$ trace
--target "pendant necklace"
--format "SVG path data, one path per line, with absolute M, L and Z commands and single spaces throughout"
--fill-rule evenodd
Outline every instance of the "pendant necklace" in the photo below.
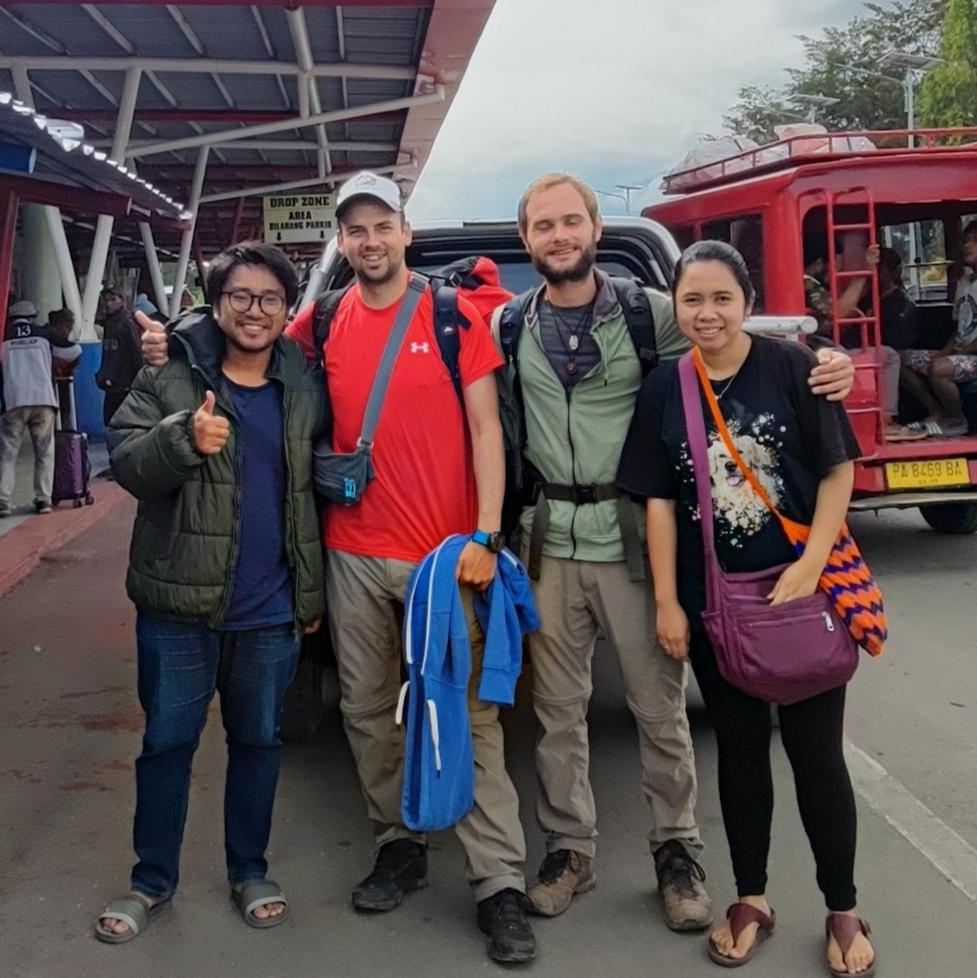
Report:
M 733 382 L 736 378 L 740 370 L 738 369 L 727 381 L 721 390 L 715 394 L 717 401 L 721 400 L 722 398 L 728 391 Z
M 565 372 L 572 377 L 577 371 L 575 356 L 580 344 L 580 334 L 588 321 L 592 320 L 594 303 L 592 300 L 578 315 L 576 321 L 572 326 L 567 325 L 557 307 L 549 304 L 557 334 L 565 350 L 570 356 L 564 366 Z M 565 339 L 561 326 L 566 325 L 568 335 Z

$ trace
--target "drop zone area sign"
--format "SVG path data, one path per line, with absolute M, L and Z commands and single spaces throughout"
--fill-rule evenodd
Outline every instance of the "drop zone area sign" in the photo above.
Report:
M 299 193 L 263 197 L 264 238 L 267 243 L 276 245 L 322 241 L 330 240 L 335 230 L 335 207 L 333 194 L 307 194 Z

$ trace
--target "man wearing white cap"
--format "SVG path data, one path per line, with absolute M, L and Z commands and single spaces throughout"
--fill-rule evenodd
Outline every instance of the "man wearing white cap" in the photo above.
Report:
M 376 839 L 375 869 L 352 891 L 356 909 L 377 912 L 395 909 L 405 894 L 427 884 L 427 848 L 424 836 L 405 827 L 400 816 L 404 738 L 394 719 L 400 685 L 400 646 L 397 610 L 414 566 L 450 534 L 471 535 L 455 567 L 469 624 L 473 663 L 469 709 L 475 764 L 474 809 L 455 826 L 466 855 L 466 875 L 478 905 L 478 924 L 488 936 L 489 955 L 498 962 L 525 962 L 535 957 L 535 940 L 528 919 L 522 866 L 526 851 L 515 789 L 506 772 L 497 706 L 477 699 L 483 639 L 473 614 L 472 594 L 490 583 L 501 544 L 500 524 L 504 477 L 503 443 L 494 371 L 502 363 L 484 319 L 465 298 L 458 296 L 459 319 L 471 324 L 459 330 L 460 397 L 439 351 L 434 330 L 432 295 L 425 288 L 417 303 L 393 367 L 372 446 L 373 477 L 355 506 L 329 505 L 323 518 L 328 616 L 338 665 L 344 721 Z M 313 360 L 322 356 L 334 421 L 331 449 L 340 454 L 355 449 L 369 391 L 401 301 L 410 291 L 404 252 L 412 240 L 398 186 L 388 178 L 362 171 L 342 185 L 337 198 L 338 245 L 357 277 L 338 303 L 321 350 L 315 350 L 314 307 L 301 311 L 287 330 Z
M 54 441 L 55 419 L 58 402 L 52 378 L 52 359 L 75 360 L 81 355 L 81 347 L 74 345 L 53 347 L 49 341 L 46 327 L 36 324 L 37 310 L 32 301 L 22 300 L 11 305 L 2 344 L 4 413 L 0 417 L 0 518 L 11 515 L 11 499 L 15 482 L 15 468 L 24 433 L 29 432 L 34 452 L 34 508 L 38 514 L 51 513 L 54 473 Z

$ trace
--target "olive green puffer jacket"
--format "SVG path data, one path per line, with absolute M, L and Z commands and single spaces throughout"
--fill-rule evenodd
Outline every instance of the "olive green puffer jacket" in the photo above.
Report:
M 220 371 L 225 337 L 208 313 L 193 313 L 171 333 L 169 362 L 161 368 L 144 367 L 133 382 L 128 398 L 113 417 L 109 434 L 111 468 L 118 482 L 139 500 L 130 553 L 126 592 L 139 609 L 153 613 L 204 621 L 212 628 L 219 626 L 231 600 L 233 575 L 239 548 L 240 508 L 238 443 L 234 410 Z M 275 343 L 266 376 L 282 387 L 286 457 L 285 542 L 294 588 L 295 615 L 299 622 L 310 621 L 324 614 L 322 547 L 312 487 L 311 447 L 313 439 L 328 429 L 328 409 L 321 370 L 308 368 L 300 348 L 282 336 Z M 191 419 L 209 389 L 216 393 L 216 412 L 230 418 L 229 440 L 217 455 L 199 455 L 192 444 Z

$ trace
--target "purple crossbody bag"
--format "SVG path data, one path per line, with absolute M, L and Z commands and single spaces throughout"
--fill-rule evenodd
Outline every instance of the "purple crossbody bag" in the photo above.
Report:
M 858 665 L 857 645 L 836 611 L 830 597 L 820 588 L 812 595 L 772 607 L 767 598 L 787 564 L 753 572 L 726 573 L 721 567 L 715 552 L 713 508 L 705 426 L 697 374 L 690 352 L 682 356 L 678 369 L 691 458 L 693 464 L 704 552 L 706 604 L 701 621 L 714 649 L 719 670 L 724 679 L 747 694 L 772 703 L 792 704 L 847 683 Z

